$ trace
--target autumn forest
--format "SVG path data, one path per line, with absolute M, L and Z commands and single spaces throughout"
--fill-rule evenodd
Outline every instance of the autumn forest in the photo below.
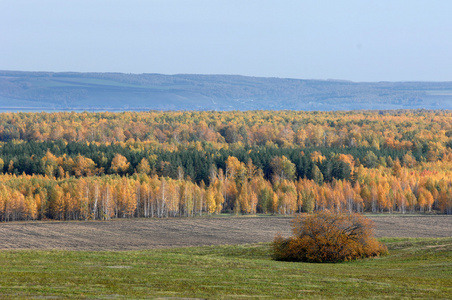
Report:
M 209 111 L 94 113 L 0 113 L 0 221 L 48 219 L 75 220 L 146 217 L 170 217 L 203 215 L 224 213 L 247 214 L 288 214 L 326 209 L 349 212 L 452 214 L 452 113 L 447 111 L 403 110 L 392 111 L 318 112 L 276 111 L 217 112 Z

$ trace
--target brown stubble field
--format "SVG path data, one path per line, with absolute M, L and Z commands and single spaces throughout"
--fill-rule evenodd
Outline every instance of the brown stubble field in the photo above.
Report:
M 249 217 L 223 216 L 221 217 L 173 218 L 163 219 L 123 219 L 107 221 L 72 221 L 68 222 L 58 221 L 13 222 L 0 224 L 0 249 L 53 249 L 99 251 L 114 251 L 137 250 L 178 247 L 230 244 L 243 244 L 265 242 L 271 242 L 277 233 L 290 235 L 290 217 L 253 216 Z M 382 237 L 452 237 L 452 216 L 392 215 L 377 215 L 369 217 L 375 222 L 375 236 Z

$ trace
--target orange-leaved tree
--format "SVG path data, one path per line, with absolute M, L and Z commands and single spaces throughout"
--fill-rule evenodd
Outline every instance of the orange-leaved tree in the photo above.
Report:
M 326 210 L 310 214 L 297 216 L 292 223 L 292 229 L 294 236 L 286 239 L 278 235 L 273 242 L 273 258 L 277 260 L 311 262 L 339 262 L 352 260 L 365 257 L 378 256 L 387 253 L 387 248 L 373 237 L 373 224 L 370 220 L 359 214 L 345 214 L 333 212 Z

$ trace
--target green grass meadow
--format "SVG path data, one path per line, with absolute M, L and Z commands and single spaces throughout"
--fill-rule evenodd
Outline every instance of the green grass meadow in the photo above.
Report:
M 388 246 L 390 254 L 384 257 L 334 264 L 293 263 L 272 261 L 269 244 L 213 246 L 156 250 L 116 252 L 48 251 L 22 250 L 0 250 L 0 299 L 166 299 L 189 298 L 222 299 L 254 299 L 341 298 L 444 299 L 452 298 L 452 238 L 430 239 L 392 238 L 381 240 Z

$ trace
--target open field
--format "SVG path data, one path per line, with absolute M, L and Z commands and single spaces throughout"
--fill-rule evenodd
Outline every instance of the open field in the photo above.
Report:
M 397 216 L 378 215 L 370 217 L 376 222 L 376 234 L 388 246 L 389 255 L 377 258 L 338 264 L 322 264 L 279 262 L 271 259 L 270 243 L 277 231 L 289 234 L 291 217 L 256 216 L 252 217 L 219 217 L 152 219 L 128 219 L 110 221 L 66 222 L 17 222 L 0 224 L 0 299 L 245 299 L 289 299 L 304 298 L 338 299 L 389 298 L 448 299 L 452 293 L 452 216 Z
M 270 242 L 278 232 L 290 235 L 290 217 L 257 216 L 243 217 L 229 217 L 176 218 L 162 219 L 126 219 L 107 221 L 91 221 L 83 222 L 79 221 L 63 222 L 52 221 L 40 222 L 16 222 L 0 224 L 0 249 L 53 249 L 90 251 L 129 250 L 139 250 L 163 248 L 229 244 L 229 245 Z M 376 222 L 376 237 L 452 237 L 452 216 L 425 216 L 378 215 L 369 217 Z
M 281 262 L 271 260 L 269 243 L 240 245 L 212 246 L 134 251 L 94 251 L 32 250 L 0 250 L 0 299 L 7 299 L 249 299 L 298 299 L 303 298 L 328 299 L 449 299 L 452 292 L 452 238 L 430 239 L 398 238 L 387 238 L 383 240 L 387 245 L 391 254 L 383 257 L 338 264 L 320 264 Z

